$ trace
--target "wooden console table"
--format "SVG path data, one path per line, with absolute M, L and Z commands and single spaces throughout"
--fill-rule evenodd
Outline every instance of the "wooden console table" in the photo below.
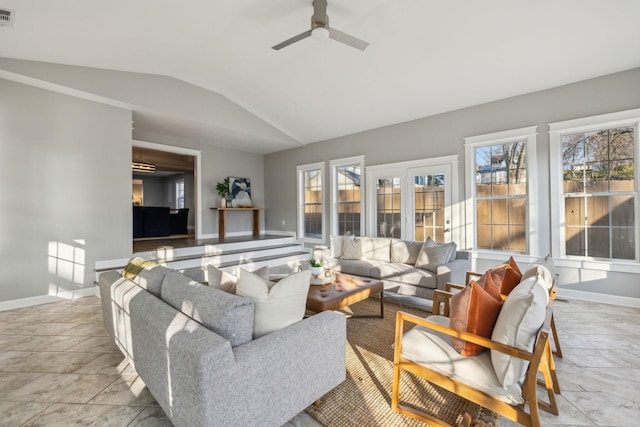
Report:
M 218 210 L 218 224 L 219 226 L 218 237 L 221 241 L 225 239 L 226 229 L 226 215 L 227 211 L 252 211 L 252 228 L 254 237 L 258 237 L 260 234 L 260 211 L 265 208 L 250 207 L 252 208 L 224 208 L 218 207 L 216 208 L 209 208 L 213 210 Z

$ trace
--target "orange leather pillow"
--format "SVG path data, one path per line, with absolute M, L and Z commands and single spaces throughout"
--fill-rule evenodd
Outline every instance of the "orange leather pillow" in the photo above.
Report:
M 490 272 L 486 272 L 485 274 L 478 279 L 477 284 L 481 286 L 485 291 L 498 300 L 502 300 L 500 289 L 500 285 L 496 284 L 493 278 L 493 276 Z
M 502 305 L 502 300 L 498 300 L 486 291 L 473 280 L 466 288 L 455 294 L 451 299 L 450 324 L 451 328 L 462 331 L 468 332 L 488 338 L 490 338 L 496 321 Z M 452 337 L 453 347 L 461 354 L 465 356 L 469 356 L 478 354 L 485 349 L 481 346 L 458 338 Z
M 510 257 L 506 263 L 498 265 L 489 269 L 484 275 L 491 275 L 494 282 L 499 288 L 502 295 L 508 295 L 520 282 L 522 274 L 513 257 Z M 484 286 L 484 281 L 479 280 L 478 283 Z

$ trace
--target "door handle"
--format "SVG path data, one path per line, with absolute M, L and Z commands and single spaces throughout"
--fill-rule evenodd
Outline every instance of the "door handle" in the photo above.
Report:
M 452 230 L 449 228 L 447 228 L 442 231 L 446 232 L 450 232 Z

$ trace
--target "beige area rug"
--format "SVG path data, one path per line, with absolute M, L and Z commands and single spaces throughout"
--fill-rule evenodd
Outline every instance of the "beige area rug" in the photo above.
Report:
M 391 394 L 393 374 L 393 351 L 391 347 L 394 341 L 395 316 L 397 311 L 401 310 L 424 317 L 431 314 L 421 310 L 403 306 L 390 302 L 385 302 L 385 318 L 353 318 L 347 320 L 347 379 L 323 397 L 320 405 L 307 408 L 307 412 L 326 427 L 371 426 L 425 426 L 422 422 L 397 413 L 391 409 Z M 465 411 L 471 404 L 458 396 L 403 371 L 401 397 L 403 402 L 415 404 L 433 414 L 438 418 L 455 425 L 460 422 Z M 473 425 L 491 427 L 498 426 L 497 414 L 480 407 Z M 369 299 L 353 305 L 352 310 L 357 314 L 379 314 L 379 299 Z

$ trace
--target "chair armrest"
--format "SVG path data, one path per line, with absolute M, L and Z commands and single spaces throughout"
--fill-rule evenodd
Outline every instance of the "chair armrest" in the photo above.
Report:
M 449 318 L 450 312 L 450 300 L 453 295 L 455 295 L 448 290 L 444 291 L 437 289 L 433 291 L 432 315 L 442 315 Z M 440 302 L 440 298 L 442 298 L 442 303 Z M 442 307 L 442 311 L 440 310 Z
M 481 277 L 484 275 L 481 273 L 467 271 L 466 273 L 465 280 L 465 284 L 469 284 L 472 279 L 476 279 Z
M 458 290 L 462 290 L 466 287 L 463 285 L 461 285 L 450 282 L 447 282 L 445 288 L 446 291 L 448 292 L 452 292 L 452 289 Z

